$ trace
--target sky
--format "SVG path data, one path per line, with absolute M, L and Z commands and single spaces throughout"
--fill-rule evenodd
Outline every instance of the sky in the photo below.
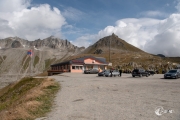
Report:
M 116 34 L 120 38 L 133 45 L 149 53 L 156 54 L 162 54 L 169 57 L 180 57 L 180 0 L 0 0 L 0 39 L 17 36 L 18 37 L 32 41 L 39 39 L 43 39 L 48 37 L 52 35 L 62 39 L 70 41 L 73 44 L 80 47 L 82 46 L 87 47 L 93 44 L 100 39 L 107 36 L 112 35 L 112 33 Z

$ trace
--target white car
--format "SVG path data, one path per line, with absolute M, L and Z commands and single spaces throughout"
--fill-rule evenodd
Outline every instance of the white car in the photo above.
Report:
M 118 76 L 120 75 L 118 70 L 113 70 L 112 72 L 112 76 L 115 76 L 113 77 Z M 106 78 L 107 77 L 110 77 L 111 75 L 110 70 L 107 70 L 105 73 Z

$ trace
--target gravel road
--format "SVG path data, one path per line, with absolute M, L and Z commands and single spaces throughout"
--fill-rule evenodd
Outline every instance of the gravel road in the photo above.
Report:
M 163 74 L 155 74 L 154 76 L 144 77 L 141 78 L 137 77 L 133 78 L 130 74 L 122 74 L 122 77 L 99 77 L 95 74 L 82 74 L 65 73 L 55 76 L 50 76 L 60 82 L 62 89 L 58 93 L 55 99 L 54 109 L 44 118 L 47 120 L 180 120 L 180 79 L 163 79 Z M 161 107 L 163 114 L 159 116 L 155 114 L 155 110 Z M 172 111 L 166 111 L 170 109 Z M 163 106 L 164 112 L 162 109 Z M 166 113 L 171 112 L 173 113 Z

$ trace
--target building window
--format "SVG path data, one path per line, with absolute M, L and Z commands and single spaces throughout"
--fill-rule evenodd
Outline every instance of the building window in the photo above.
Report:
M 79 66 L 76 66 L 76 69 L 79 69 Z
M 72 69 L 81 70 L 82 70 L 82 66 L 72 66 Z
M 75 69 L 75 66 L 72 66 L 72 69 Z

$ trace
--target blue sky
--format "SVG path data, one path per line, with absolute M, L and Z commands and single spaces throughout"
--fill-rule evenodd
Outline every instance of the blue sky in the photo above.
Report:
M 79 46 L 83 46 L 87 47 L 95 42 L 101 38 L 115 33 L 118 37 L 123 39 L 127 42 L 147 52 L 155 54 L 163 54 L 167 56 L 180 56 L 180 40 L 179 42 L 180 34 L 180 0 L 16 0 L 10 1 L 4 0 L 0 0 L 0 39 L 12 36 L 17 36 L 29 40 L 43 39 L 48 37 L 52 35 L 62 39 L 66 39 L 72 42 L 72 44 Z

